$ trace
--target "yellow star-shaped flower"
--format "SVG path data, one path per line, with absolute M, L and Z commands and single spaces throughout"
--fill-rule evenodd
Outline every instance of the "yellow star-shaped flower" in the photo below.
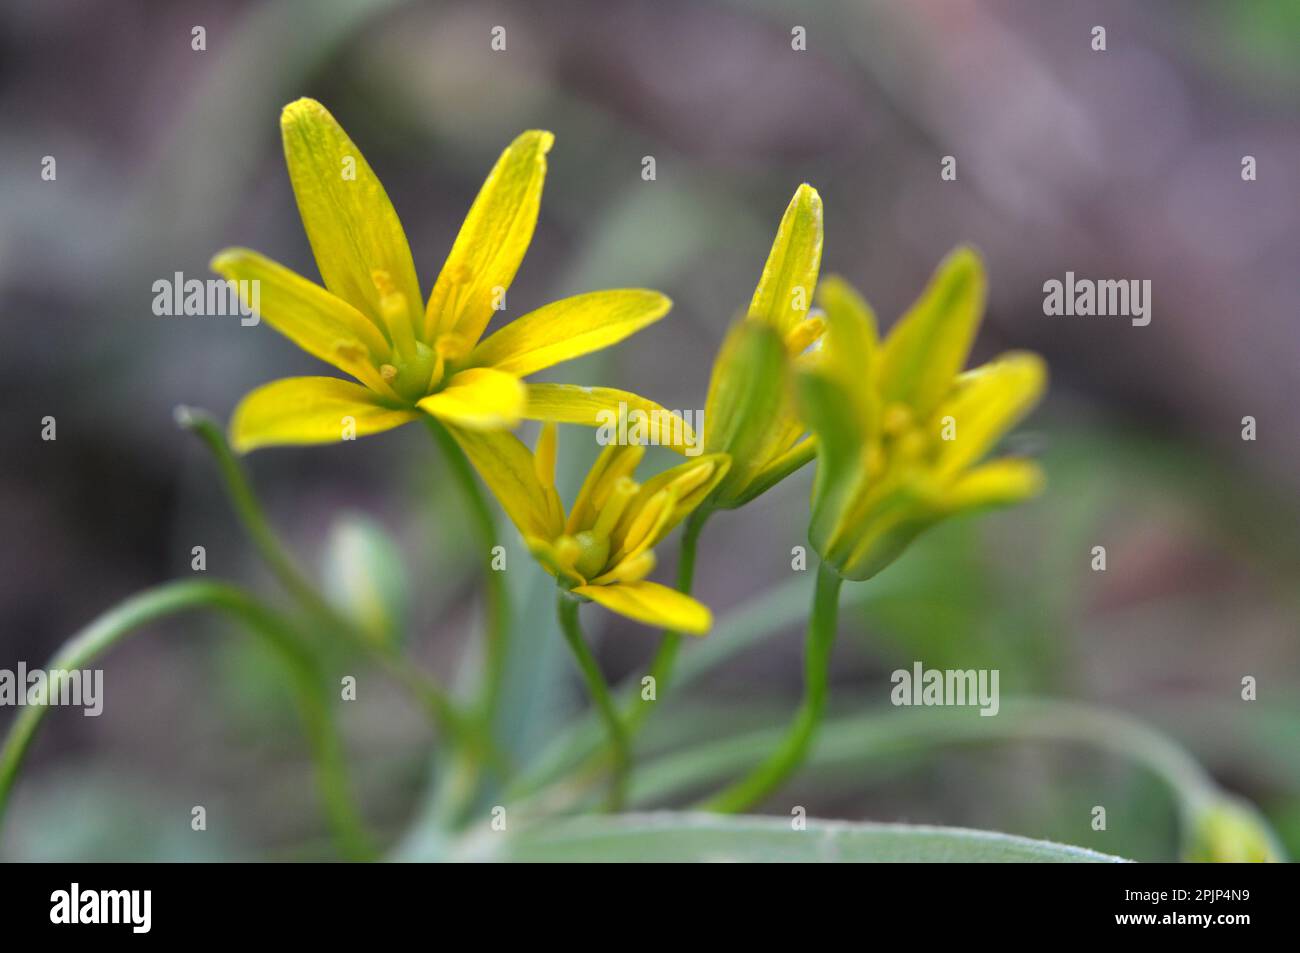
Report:
M 725 454 L 704 454 L 639 483 L 631 477 L 646 451 L 641 445 L 608 445 L 591 468 L 567 517 L 554 484 L 557 430 L 553 424 L 545 424 L 534 454 L 514 434 L 456 430 L 454 435 L 539 562 L 565 589 L 636 621 L 692 634 L 703 634 L 712 626 L 709 609 L 689 596 L 645 578 L 655 567 L 654 547 L 711 493 L 728 471 L 729 459 Z
M 980 464 L 985 454 L 1035 405 L 1046 387 L 1047 367 L 1038 355 L 1016 351 L 962 373 L 983 312 L 986 284 L 982 263 L 974 251 L 962 247 L 946 258 L 919 300 L 882 341 L 878 340 L 874 314 L 861 297 L 839 278 L 824 279 L 817 296 L 828 322 L 824 345 L 799 372 L 798 387 L 804 415 L 818 442 L 810 540 L 822 559 L 846 579 L 866 580 L 892 562 L 920 532 L 947 516 L 990 506 L 1012 504 L 1034 495 L 1042 485 L 1042 471 L 1031 461 L 1007 458 Z
M 475 200 L 426 303 L 403 228 L 385 190 L 356 146 L 321 103 L 305 98 L 286 106 L 281 119 L 286 160 L 299 209 L 324 287 L 249 249 L 226 249 L 213 258 L 212 269 L 231 281 L 257 282 L 260 316 L 306 351 L 352 376 L 358 383 L 332 377 L 286 378 L 257 388 L 242 400 L 231 421 L 231 442 L 241 453 L 265 445 L 322 443 L 383 431 L 429 414 L 456 428 L 479 430 L 507 429 L 525 417 L 597 425 L 601 410 L 624 406 L 655 408 L 653 403 L 618 390 L 553 384 L 525 385 L 522 378 L 552 365 L 612 345 L 665 315 L 672 303 L 660 293 L 639 289 L 597 291 L 557 301 L 523 316 L 480 341 L 522 261 L 535 229 L 552 133 L 525 131 L 503 152 Z

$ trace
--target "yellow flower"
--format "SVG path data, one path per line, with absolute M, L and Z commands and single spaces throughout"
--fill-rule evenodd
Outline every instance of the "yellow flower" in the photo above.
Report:
M 1248 802 L 1223 794 L 1199 806 L 1191 821 L 1189 839 L 1184 848 L 1184 860 L 1195 863 L 1273 863 L 1286 861 L 1285 855 L 1270 827 L 1257 810 Z
M 1039 356 L 1022 352 L 1009 354 L 962 374 L 983 310 L 986 282 L 981 261 L 971 249 L 958 249 L 941 264 L 923 295 L 882 342 L 878 341 L 874 315 L 864 301 L 841 279 L 826 278 L 817 296 L 829 323 L 824 347 L 799 375 L 799 394 L 806 418 L 818 441 L 818 467 L 814 487 L 810 540 L 822 559 L 846 579 L 866 580 L 892 562 L 921 531 L 950 515 L 988 506 L 1016 503 L 1035 494 L 1043 484 L 1041 470 L 1029 460 L 1003 459 L 979 465 L 980 458 L 1035 405 L 1046 387 L 1046 366 Z
M 563 588 L 639 622 L 694 634 L 703 634 L 711 627 L 711 614 L 703 604 L 670 588 L 644 579 L 655 567 L 654 546 L 707 497 L 729 469 L 726 454 L 701 455 L 638 484 L 632 476 L 646 449 L 639 445 L 608 445 L 594 463 L 567 517 L 554 484 L 557 429 L 550 423 L 544 425 L 534 454 L 513 433 L 452 431 L 459 443 L 523 537 L 532 554 Z
M 823 317 L 810 312 L 823 246 L 823 209 L 818 192 L 805 183 L 796 191 L 784 215 L 745 318 L 732 326 L 714 363 L 705 411 L 704 451 L 730 454 L 733 466 L 708 503 L 717 508 L 735 508 L 751 500 L 813 458 L 815 447 L 798 415 L 790 384 L 791 364 L 816 345 L 826 327 Z
M 551 303 L 480 339 L 520 265 L 535 228 L 552 133 L 534 130 L 523 133 L 502 154 L 475 200 L 425 305 L 404 230 L 379 180 L 349 137 L 320 103 L 303 98 L 284 108 L 281 122 L 287 164 L 302 220 L 324 283 L 323 287 L 249 249 L 229 248 L 213 258 L 212 269 L 231 281 L 257 282 L 259 310 L 266 321 L 305 350 L 361 382 L 328 377 L 287 378 L 267 384 L 246 395 L 231 420 L 231 441 L 241 453 L 264 445 L 322 443 L 383 431 L 429 414 L 458 428 L 505 429 L 528 417 L 594 425 L 605 406 L 658 406 L 621 391 L 555 384 L 525 385 L 521 377 L 617 342 L 665 315 L 672 303 L 658 292 L 636 289 L 592 292 Z

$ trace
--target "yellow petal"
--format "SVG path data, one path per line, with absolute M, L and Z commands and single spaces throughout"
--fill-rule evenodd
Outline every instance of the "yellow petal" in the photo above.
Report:
M 984 309 L 986 282 L 982 261 L 974 250 L 962 247 L 950 254 L 939 266 L 923 294 L 891 331 L 884 343 L 880 363 L 880 389 L 887 403 L 900 402 L 910 405 L 918 419 L 927 417 L 948 390 L 967 359 Z
M 699 451 L 701 444 L 695 431 L 680 415 L 636 394 L 612 388 L 530 382 L 527 387 L 527 404 L 523 413 L 524 418 L 560 423 L 577 424 L 599 428 L 598 439 L 605 446 L 624 441 L 663 446 L 682 454 Z M 627 423 L 619 424 L 625 416 Z
M 621 582 L 635 582 L 644 579 L 655 567 L 657 561 L 654 551 L 646 550 L 633 557 L 618 562 L 612 569 L 597 577 L 592 581 L 592 585 L 605 585 Z
M 863 442 L 873 440 L 879 429 L 880 402 L 877 389 L 879 385 L 876 361 L 877 341 L 874 314 L 864 300 L 844 282 L 833 277 L 827 280 L 819 291 L 819 296 L 825 308 L 828 327 L 814 369 L 834 381 L 845 398 L 837 411 L 848 418 Z
M 717 453 L 702 456 L 664 471 L 645 481 L 627 507 L 613 535 L 615 543 L 615 556 L 620 559 L 631 553 L 653 547 L 709 496 L 727 474 L 731 460 L 726 454 Z M 665 511 L 661 518 L 658 509 L 665 505 Z M 649 533 L 633 531 L 638 528 Z M 662 495 L 669 490 L 668 498 Z
M 583 577 L 564 564 L 566 560 L 561 557 L 555 545 L 539 538 L 525 536 L 524 541 L 530 553 L 545 570 L 552 575 L 566 580 L 573 585 L 582 585 L 587 582 Z
M 952 513 L 980 508 L 1015 504 L 1039 494 L 1044 484 L 1044 476 L 1038 465 L 1030 461 L 1012 458 L 991 461 L 962 475 L 942 497 L 941 506 L 945 512 Z
M 874 311 L 862 296 L 846 281 L 838 275 L 829 275 L 818 286 L 816 300 L 826 314 L 828 323 L 839 323 L 856 329 L 854 333 L 861 359 L 865 362 L 858 370 L 863 371 L 869 369 L 874 359 L 878 341 L 878 323 Z
M 548 493 L 537 479 L 533 456 L 522 442 L 511 433 L 495 431 L 477 431 L 451 426 L 449 430 L 510 519 L 525 538 L 552 540 L 561 535 L 562 527 L 553 517 Z
M 472 343 L 477 341 L 490 320 L 500 295 L 509 287 L 528 249 L 536 224 L 546 169 L 546 156 L 555 140 L 551 132 L 532 130 L 521 134 L 501 155 L 481 189 L 464 222 L 430 296 L 425 317 L 426 340 L 433 340 L 438 333 L 453 332 Z
M 544 488 L 554 487 L 555 483 L 555 470 L 557 450 L 557 428 L 554 424 L 548 423 L 542 425 L 534 453 L 535 471 L 539 481 Z
M 312 99 L 300 99 L 283 109 L 281 122 L 284 151 L 298 207 L 324 283 L 329 290 L 371 318 L 379 321 L 386 314 L 374 275 L 382 272 L 393 291 L 402 296 L 400 317 L 407 325 L 393 332 L 393 322 L 386 322 L 394 339 L 409 337 L 418 324 L 421 295 L 411 253 L 400 221 L 380 181 L 354 143 L 324 106 Z
M 570 359 L 613 345 L 665 315 L 671 307 L 671 301 L 661 293 L 640 289 L 625 289 L 593 292 L 559 300 L 514 320 L 480 343 L 471 355 L 470 364 L 477 366 L 491 366 L 522 377 Z
M 261 446 L 330 443 L 384 431 L 416 419 L 420 415 L 411 409 L 393 409 L 363 386 L 335 378 L 319 377 L 300 377 L 277 380 L 262 386 L 246 395 L 234 412 L 230 426 L 231 444 L 237 452 L 244 453 Z
M 526 402 L 526 393 L 523 383 L 513 375 L 489 368 L 473 368 L 458 373 L 452 377 L 445 389 L 420 400 L 417 406 L 436 417 L 459 428 L 478 430 L 506 430 L 515 426 L 522 417 Z
M 784 336 L 806 317 L 815 291 L 823 246 L 823 209 L 819 193 L 809 185 L 803 184 L 796 191 L 784 215 L 749 307 L 749 317 L 768 322 Z
M 383 396 L 393 399 L 398 397 L 376 368 L 391 355 L 388 342 L 376 325 L 341 298 L 259 253 L 244 248 L 230 248 L 213 257 L 210 267 L 229 281 L 251 283 L 240 287 L 241 291 L 256 289 L 256 297 L 245 295 L 247 305 L 257 304 L 258 312 L 265 321 L 304 350 L 355 377 Z
M 573 591 L 612 611 L 648 625 L 659 626 L 684 634 L 704 635 L 712 625 L 711 614 L 707 607 L 690 597 L 662 585 L 644 580 L 599 586 L 591 585 L 576 587 Z
M 1047 370 L 1045 362 L 1036 354 L 1014 351 L 961 376 L 955 391 L 937 410 L 933 424 L 941 438 L 947 432 L 953 439 L 940 439 L 940 453 L 935 467 L 941 476 L 953 476 L 978 460 L 1037 403 L 1046 386 Z

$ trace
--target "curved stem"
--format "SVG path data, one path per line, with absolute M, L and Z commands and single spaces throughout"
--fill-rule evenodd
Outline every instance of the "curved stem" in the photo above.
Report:
M 495 518 L 467 458 L 448 430 L 434 418 L 426 416 L 426 424 L 434 437 L 457 485 L 469 507 L 471 520 L 481 548 L 483 565 L 488 566 L 485 581 L 487 597 L 487 619 L 484 675 L 478 705 L 480 717 L 489 724 L 494 714 L 504 678 L 508 649 L 509 627 L 509 595 L 506 587 L 504 574 L 490 569 L 490 552 L 498 544 Z
M 358 633 L 355 626 L 320 595 L 275 533 L 251 486 L 245 471 L 231 450 L 222 430 L 209 415 L 181 406 L 176 413 L 177 423 L 200 438 L 213 455 L 236 514 L 258 553 L 281 584 L 302 607 L 332 631 L 336 631 L 378 662 L 384 670 L 422 705 L 436 721 L 456 736 L 463 737 L 468 728 L 463 717 L 444 689 L 431 677 L 413 668 L 401 658 Z
M 804 761 L 822 718 L 827 694 L 829 660 L 836 632 L 839 595 L 842 578 L 823 562 L 819 567 L 812 611 L 805 644 L 805 688 L 803 701 L 784 738 L 775 751 L 749 774 L 704 802 L 703 809 L 727 813 L 743 811 L 778 788 Z
M 237 618 L 268 643 L 290 667 L 297 683 L 299 704 L 317 767 L 317 778 L 329 822 L 342 851 L 357 860 L 372 855 L 371 843 L 351 794 L 346 775 L 342 749 L 329 712 L 325 685 L 307 650 L 291 635 L 286 622 L 238 587 L 218 582 L 176 581 L 139 593 L 109 610 L 68 640 L 47 664 L 49 670 L 73 670 L 83 668 L 145 624 L 173 614 L 200 609 L 215 609 Z M 27 705 L 13 722 L 0 752 L 0 823 L 21 764 L 48 710 L 48 705 Z
M 176 409 L 176 420 L 181 427 L 195 434 L 210 451 L 216 463 L 235 512 L 257 551 L 278 581 L 303 607 L 316 614 L 329 617 L 335 615 L 334 610 L 317 592 L 273 530 L 251 486 L 244 469 L 234 455 L 219 425 L 206 413 L 182 406 Z
M 692 592 L 698 540 L 711 511 L 698 508 L 688 517 L 683 529 L 680 545 L 677 575 L 677 590 L 688 596 Z M 651 665 L 650 675 L 654 680 L 656 703 L 667 688 L 683 638 L 680 632 L 667 630 L 662 633 L 660 643 Z M 653 706 L 645 704 L 638 695 L 633 700 L 625 715 L 629 738 L 635 735 L 641 727 Z
M 587 684 L 590 693 L 605 723 L 613 762 L 611 788 L 607 804 L 609 810 L 619 810 L 624 800 L 630 761 L 629 742 L 622 719 L 614 703 L 607 684 L 594 657 L 583 639 L 578 616 L 579 600 L 562 589 L 557 595 L 557 613 L 561 628 Z

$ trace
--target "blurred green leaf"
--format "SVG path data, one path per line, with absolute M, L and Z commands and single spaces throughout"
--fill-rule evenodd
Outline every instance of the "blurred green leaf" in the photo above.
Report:
M 393 648 L 399 643 L 405 630 L 409 612 L 409 586 L 401 553 L 386 531 L 374 521 L 358 514 L 348 514 L 339 518 L 332 527 L 323 558 L 324 594 L 329 601 L 358 625 L 368 638 L 380 645 Z
M 611 862 L 1122 862 L 1122 859 L 1081 848 L 998 833 L 957 828 L 808 820 L 806 830 L 794 830 L 791 819 L 667 813 L 567 819 L 528 830 L 504 840 L 500 848 L 483 859 L 532 862 L 600 861 Z

